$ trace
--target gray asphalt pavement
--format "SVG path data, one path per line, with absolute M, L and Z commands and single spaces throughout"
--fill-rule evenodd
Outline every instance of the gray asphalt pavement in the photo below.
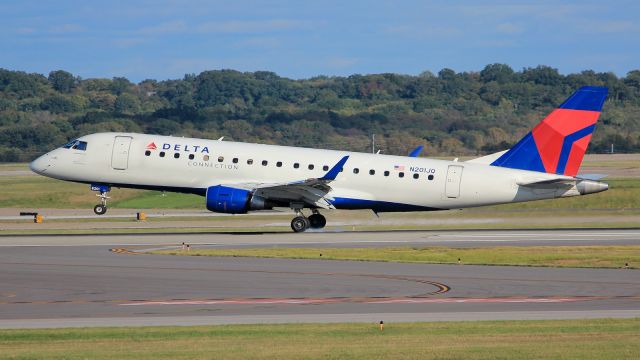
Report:
M 271 232 L 259 233 L 246 233 L 210 232 L 190 234 L 186 233 L 109 234 L 89 235 L 0 235 L 0 247 L 31 246 L 132 246 L 173 245 L 185 242 L 195 245 L 203 245 L 223 247 L 264 246 L 301 246 L 326 247 L 347 246 L 356 247 L 379 246 L 408 246 L 419 245 L 430 246 L 434 245 L 467 247 L 498 246 L 579 245 L 640 245 L 640 229 L 576 229 L 574 230 L 502 230 L 428 231 L 419 230 L 397 231 L 310 231 L 300 234 L 289 232 L 275 233 Z
M 311 260 L 187 257 L 136 255 L 109 251 L 114 248 L 160 247 L 185 242 L 198 246 L 234 247 L 239 246 L 395 246 L 412 244 L 458 246 L 612 244 L 640 244 L 640 230 L 564 230 L 560 231 L 491 231 L 441 232 L 421 231 L 360 233 L 252 234 L 176 234 L 77 236 L 1 236 L 0 244 L 0 328 L 94 326 L 185 325 L 231 323 L 369 321 L 417 321 L 621 317 L 640 317 L 640 271 L 623 269 L 565 269 L 489 266 L 433 265 Z

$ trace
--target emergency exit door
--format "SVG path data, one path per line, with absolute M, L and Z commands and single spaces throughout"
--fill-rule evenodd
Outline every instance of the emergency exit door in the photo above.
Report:
M 118 170 L 126 170 L 128 166 L 129 149 L 131 144 L 132 138 L 127 136 L 116 136 L 114 142 L 112 154 L 112 168 Z
M 458 198 L 460 194 L 461 176 L 462 176 L 463 166 L 456 165 L 452 165 L 448 167 L 445 189 L 445 193 L 447 198 Z

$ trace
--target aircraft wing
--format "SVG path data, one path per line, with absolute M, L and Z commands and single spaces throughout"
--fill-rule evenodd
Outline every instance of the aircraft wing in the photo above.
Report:
M 337 176 L 341 171 L 349 156 L 345 156 L 324 175 L 319 178 L 310 178 L 305 180 L 283 183 L 256 183 L 234 184 L 227 184 L 231 186 L 246 189 L 254 192 L 254 195 L 262 197 L 268 200 L 291 202 L 301 202 L 311 206 L 327 209 L 334 209 L 333 205 L 329 201 L 334 199 L 327 195 L 332 190 L 330 183 L 335 180 Z

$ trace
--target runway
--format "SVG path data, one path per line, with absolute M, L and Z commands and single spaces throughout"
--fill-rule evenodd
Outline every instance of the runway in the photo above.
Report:
M 100 326 L 177 325 L 278 322 L 417 321 L 618 317 L 640 317 L 640 271 L 624 269 L 564 269 L 521 267 L 407 264 L 368 262 L 236 258 L 182 257 L 118 253 L 110 250 L 116 248 L 132 250 L 170 246 L 186 242 L 195 247 L 296 246 L 328 247 L 343 246 L 415 246 L 575 245 L 640 244 L 640 230 L 607 230 L 509 231 L 434 231 L 249 234 L 179 234 L 75 236 L 1 236 L 0 244 L 0 328 Z

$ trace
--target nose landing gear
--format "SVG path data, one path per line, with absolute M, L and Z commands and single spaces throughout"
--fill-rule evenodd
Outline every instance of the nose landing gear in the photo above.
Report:
M 91 190 L 99 192 L 100 193 L 95 195 L 100 198 L 100 204 L 97 204 L 94 208 L 94 213 L 98 215 L 104 215 L 107 211 L 107 201 L 108 198 L 107 194 L 110 190 L 110 186 L 104 185 L 97 185 L 91 184 Z

